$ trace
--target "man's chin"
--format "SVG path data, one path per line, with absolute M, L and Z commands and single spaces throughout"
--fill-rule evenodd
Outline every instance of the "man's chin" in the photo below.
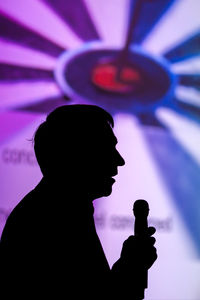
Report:
M 112 192 L 112 185 L 114 184 L 115 180 L 112 178 L 110 178 L 106 180 L 102 183 L 101 187 L 99 187 L 97 194 L 96 192 L 97 196 L 96 198 L 105 197 L 110 196 Z

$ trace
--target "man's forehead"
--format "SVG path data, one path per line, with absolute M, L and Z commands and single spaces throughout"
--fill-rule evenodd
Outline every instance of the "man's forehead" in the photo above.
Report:
M 102 136 L 103 140 L 107 140 L 107 142 L 108 142 L 115 145 L 119 142 L 118 141 L 112 129 L 113 128 L 109 128 L 106 133 L 105 131 L 104 134 Z
M 107 143 L 116 145 L 118 142 L 118 141 L 115 135 L 111 126 L 107 123 L 96 124 L 94 123 L 92 127 L 90 123 L 89 129 L 88 127 L 83 125 L 81 129 L 79 127 L 79 132 L 80 138 L 84 139 L 85 140 L 89 139 L 90 141 L 91 142 L 99 144 L 102 144 Z

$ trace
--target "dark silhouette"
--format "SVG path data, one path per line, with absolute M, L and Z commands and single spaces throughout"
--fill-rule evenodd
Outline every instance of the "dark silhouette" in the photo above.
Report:
M 71 105 L 59 107 L 47 116 L 46 121 L 41 124 L 34 135 L 34 150 L 43 175 L 42 179 L 35 189 L 25 196 L 14 209 L 8 218 L 2 234 L 0 246 L 0 266 L 3 277 L 0 281 L 1 289 L 9 296 L 38 299 L 69 299 L 95 299 L 101 297 L 112 298 L 116 295 L 131 295 L 131 299 L 137 299 L 137 275 L 141 267 L 149 268 L 153 264 L 157 257 L 154 245 L 155 239 L 151 236 L 156 230 L 148 227 L 148 235 L 142 239 L 132 236 L 125 241 L 122 250 L 121 256 L 110 271 L 110 269 L 95 229 L 93 217 L 93 208 L 92 201 L 97 198 L 110 195 L 112 191 L 113 178 L 117 173 L 117 167 L 125 164 L 124 160 L 116 149 L 117 140 L 112 129 L 114 125 L 111 115 L 99 107 L 91 105 Z

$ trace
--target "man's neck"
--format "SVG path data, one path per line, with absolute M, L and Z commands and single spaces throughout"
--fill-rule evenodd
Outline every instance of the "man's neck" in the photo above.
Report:
M 95 198 L 87 191 L 85 190 L 85 186 L 82 181 L 81 184 L 77 181 L 72 180 L 68 178 L 65 179 L 65 181 L 52 178 L 43 177 L 41 181 L 42 185 L 45 186 L 45 189 L 48 189 L 49 193 L 55 194 L 63 197 L 68 196 L 75 199 L 79 199 L 80 197 L 80 201 L 84 201 L 88 203 L 92 203 L 92 202 Z

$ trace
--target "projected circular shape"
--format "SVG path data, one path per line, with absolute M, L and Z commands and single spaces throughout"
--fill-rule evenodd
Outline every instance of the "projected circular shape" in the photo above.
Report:
M 159 61 L 146 54 L 141 50 L 133 48 L 129 53 L 129 58 L 128 63 L 120 69 L 120 74 L 118 74 L 119 67 L 118 58 L 120 51 L 104 49 L 103 45 L 94 42 L 81 50 L 63 53 L 59 59 L 57 68 L 55 72 L 56 79 L 64 93 L 82 101 L 88 101 L 102 106 L 114 111 L 127 110 L 131 109 L 136 112 L 140 112 L 149 111 L 156 106 L 172 98 L 176 81 L 175 75 L 171 73 L 165 60 Z

